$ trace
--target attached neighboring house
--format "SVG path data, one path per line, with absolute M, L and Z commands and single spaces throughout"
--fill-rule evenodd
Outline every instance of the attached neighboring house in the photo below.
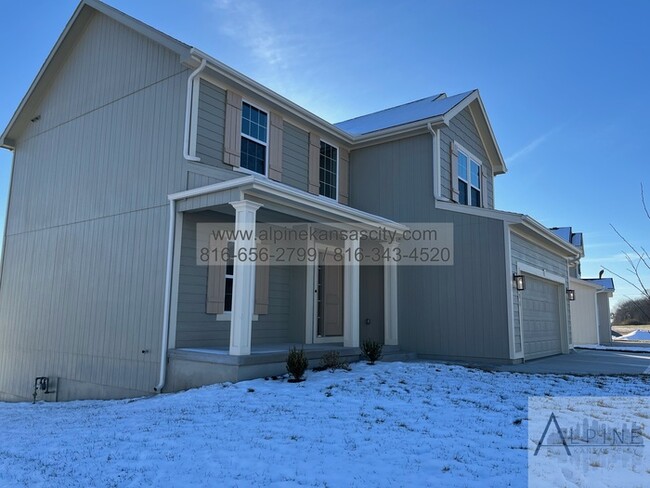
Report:
M 581 270 L 580 261 L 576 261 L 571 264 L 569 271 L 570 275 L 570 288 L 573 292 L 573 300 L 570 300 L 571 322 L 573 342 L 574 345 L 596 344 L 607 345 L 612 343 L 610 305 L 610 300 L 615 290 L 613 278 L 602 278 L 602 272 L 600 278 L 583 278 Z M 556 227 L 549 230 L 581 250 L 584 256 L 584 241 L 582 233 L 574 233 L 572 227 Z
M 510 363 L 569 351 L 572 343 L 568 300 L 569 268 L 582 251 L 526 215 L 494 210 L 494 178 L 507 171 L 478 90 L 451 96 L 441 94 L 333 125 L 200 51 L 170 37 L 96 0 L 82 1 L 0 138 L 0 144 L 14 153 L 0 288 L 0 400 L 31 400 L 36 377 L 47 377 L 50 394 L 37 389 L 37 397 L 52 400 L 126 397 L 283 372 L 288 346 L 302 344 L 316 362 L 322 351 L 338 348 L 345 355 L 358 355 L 359 342 L 370 338 L 386 344 L 386 349 L 422 357 Z M 322 257 L 302 265 L 270 266 L 239 262 L 203 266 L 197 259 L 197 237 L 201 223 L 227 222 L 244 231 L 266 222 L 343 223 L 356 229 L 386 229 L 401 235 L 417 222 L 453 224 L 454 266 L 398 266 L 390 262 L 374 266 L 323 266 Z M 369 244 L 355 236 L 338 243 L 347 252 Z M 231 244 L 236 251 L 254 243 L 240 236 Z M 390 249 L 390 243 L 378 239 L 374 244 Z

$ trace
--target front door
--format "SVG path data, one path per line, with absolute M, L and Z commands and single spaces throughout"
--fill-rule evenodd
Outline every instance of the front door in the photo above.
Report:
M 316 314 L 315 321 L 315 339 L 324 339 L 343 336 L 343 268 L 342 264 L 330 263 L 325 264 L 323 253 L 319 253 L 319 259 L 315 275 L 316 286 L 315 291 L 315 310 Z
M 371 340 L 383 344 L 384 342 L 384 270 L 383 266 L 366 265 L 361 267 L 360 272 L 360 339 L 361 343 L 367 340 Z

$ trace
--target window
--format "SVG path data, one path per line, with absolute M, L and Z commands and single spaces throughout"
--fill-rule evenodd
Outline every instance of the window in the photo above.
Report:
M 319 194 L 326 197 L 336 200 L 337 196 L 338 149 L 335 147 L 325 142 L 321 141 L 320 144 L 320 155 L 319 178 L 320 183 Z
M 258 109 L 243 101 L 242 107 L 241 148 L 241 159 L 240 166 L 254 172 L 264 175 L 266 174 L 267 146 L 268 134 L 268 114 L 262 110 Z
M 228 258 L 226 263 L 225 280 L 224 312 L 231 312 L 232 310 L 233 287 L 234 275 L 234 242 L 228 242 L 227 247 L 228 251 L 227 256 Z
M 477 161 L 467 153 L 459 148 L 457 165 L 458 173 L 458 190 L 459 194 L 458 198 L 459 203 L 477 207 L 481 207 L 481 186 L 482 182 L 481 173 L 481 163 Z

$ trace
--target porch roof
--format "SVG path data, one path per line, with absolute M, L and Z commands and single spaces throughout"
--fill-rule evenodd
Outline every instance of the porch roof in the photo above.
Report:
M 233 201 L 252 198 L 261 203 L 266 207 L 274 210 L 291 209 L 301 214 L 314 219 L 323 219 L 368 227 L 380 227 L 402 234 L 408 227 L 392 220 L 347 206 L 325 197 L 317 196 L 261 176 L 250 175 L 168 195 L 169 200 L 177 202 L 177 211 L 191 211 L 218 205 L 228 204 Z

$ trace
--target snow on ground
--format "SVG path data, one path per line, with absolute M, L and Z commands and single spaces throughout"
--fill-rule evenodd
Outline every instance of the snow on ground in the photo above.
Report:
M 0 404 L 0 486 L 188 486 L 438 486 L 525 486 L 527 477 L 527 396 L 556 395 L 648 395 L 649 377 L 579 377 L 493 373 L 463 367 L 418 362 L 369 365 L 354 364 L 351 371 L 309 373 L 307 381 L 299 384 L 263 379 L 234 384 L 216 385 L 177 394 L 165 394 L 145 399 L 117 401 L 88 401 L 53 404 Z
M 638 329 L 634 331 L 616 338 L 616 340 L 637 341 L 650 341 L 650 331 Z

